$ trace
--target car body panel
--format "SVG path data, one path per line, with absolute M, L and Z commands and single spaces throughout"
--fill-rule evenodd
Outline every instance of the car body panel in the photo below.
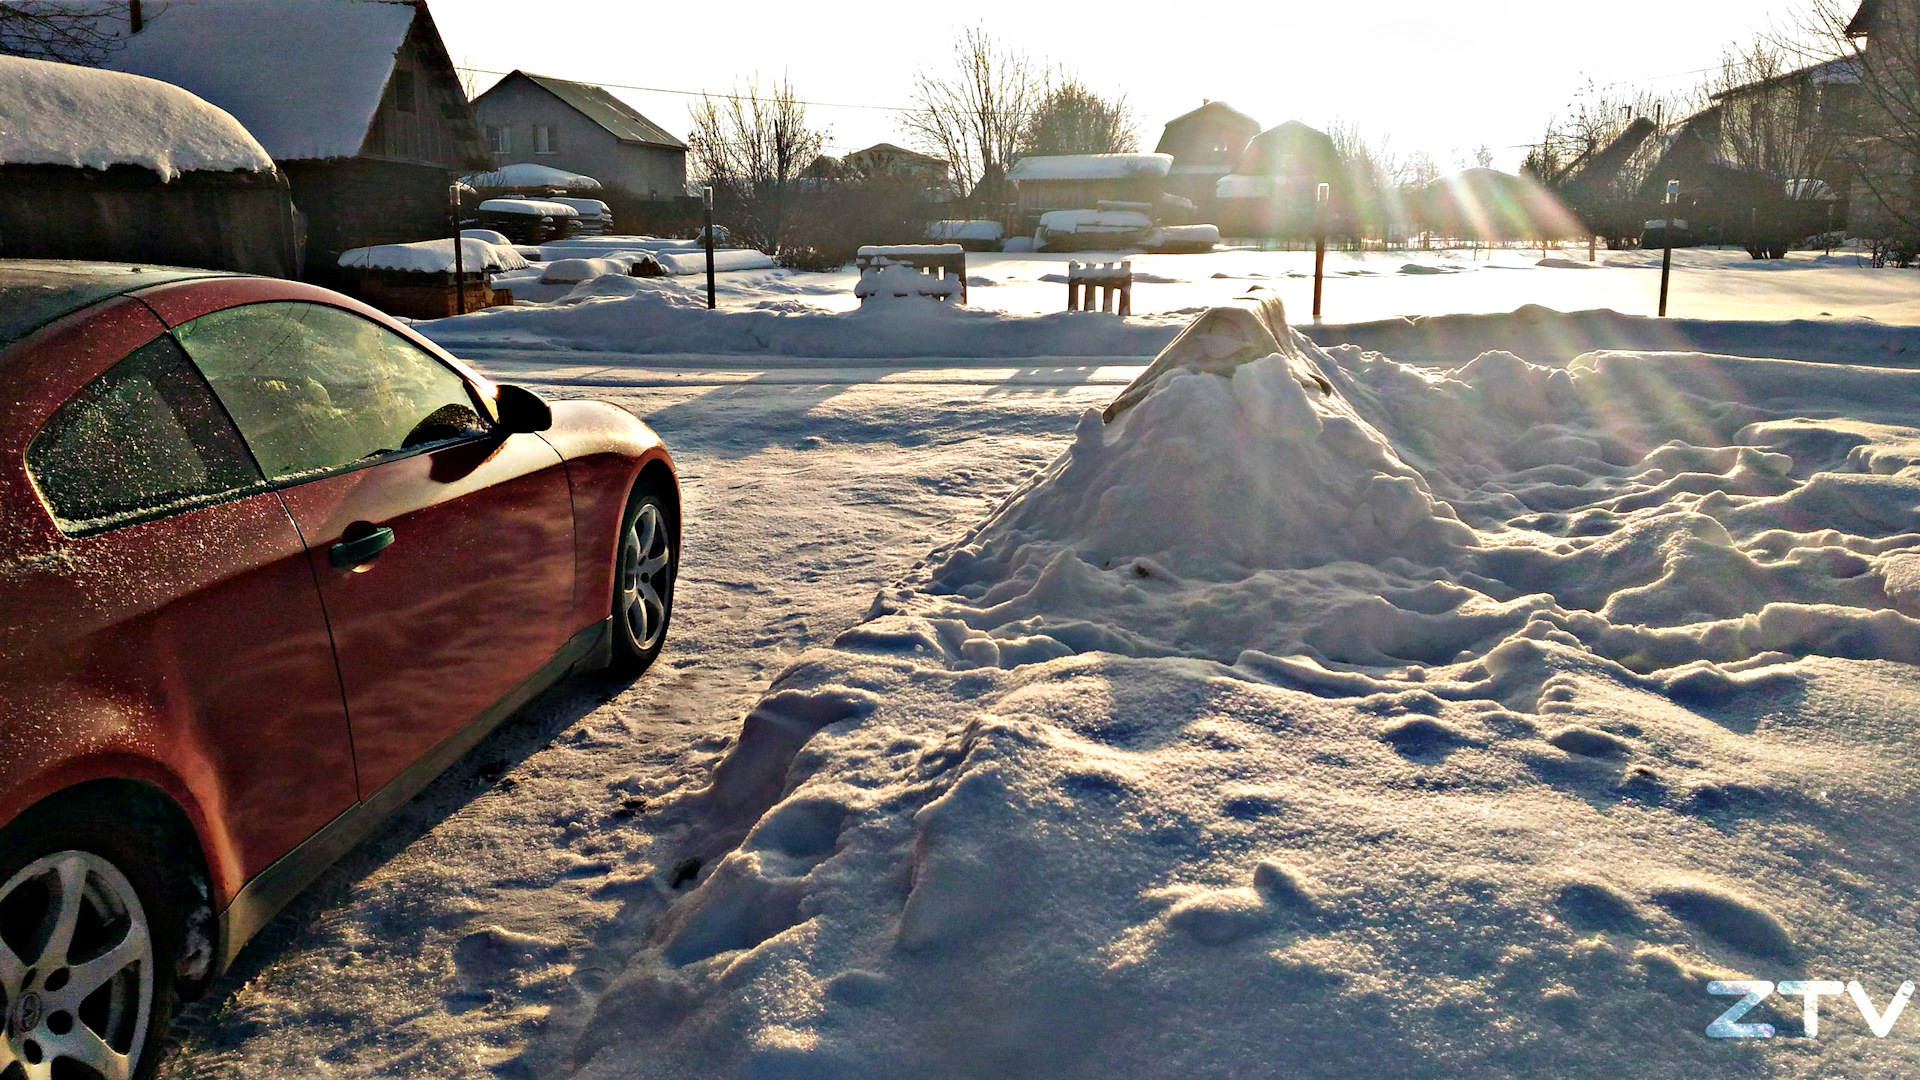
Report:
M 380 788 L 415 759 L 458 729 L 552 656 L 574 628 L 567 625 L 575 575 L 571 497 L 559 454 L 539 436 L 524 434 L 463 442 L 291 486 L 281 492 L 306 541 L 331 629 L 353 735 L 362 796 Z M 369 563 L 351 570 L 331 566 L 328 551 L 356 521 L 393 529 L 394 543 Z

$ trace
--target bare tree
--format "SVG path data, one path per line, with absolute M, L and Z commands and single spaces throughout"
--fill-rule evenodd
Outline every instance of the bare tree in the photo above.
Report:
M 125 39 L 134 7 L 142 7 L 147 18 L 157 13 L 158 5 L 151 0 L 142 5 L 132 5 L 126 0 L 0 0 L 0 54 L 86 65 L 98 64 Z
M 915 108 L 904 114 L 903 123 L 919 148 L 947 160 L 961 196 L 981 207 L 1002 199 L 1005 171 L 1019 152 L 1021 136 L 1040 98 L 1044 86 L 1032 60 L 992 37 L 984 28 L 977 25 L 963 30 L 954 45 L 954 67 L 945 74 L 918 72 L 912 93 Z
M 1798 29 L 1817 55 L 1837 55 L 1849 62 L 1856 81 L 1852 84 L 1846 109 L 1836 109 L 1843 134 L 1836 151 L 1872 202 L 1872 207 L 1854 206 L 1855 231 L 1874 230 L 1888 238 L 1895 236 L 1909 254 L 1920 241 L 1920 0 L 1813 0 L 1811 12 Z
M 1799 67 L 1792 52 L 1766 38 L 1757 38 L 1749 45 L 1729 49 L 1705 88 L 1710 100 L 1717 102 L 1717 148 L 1726 160 L 1740 169 L 1781 180 L 1781 192 L 1786 192 L 1786 181 L 1812 179 L 1824 173 L 1834 151 L 1834 125 L 1821 113 L 1823 83 Z
M 1086 86 L 1075 76 L 1061 68 L 1047 74 L 1044 86 L 1021 132 L 1018 149 L 1019 156 L 1095 153 L 1126 153 L 1138 150 L 1139 140 L 1134 115 L 1124 94 L 1108 100 Z
M 724 96 L 704 95 L 692 110 L 693 127 L 691 145 L 696 175 L 713 187 L 717 218 L 740 240 L 779 257 L 802 175 L 820 154 L 827 132 L 808 125 L 805 103 L 799 100 L 790 83 L 784 79 L 763 88 L 757 79 Z

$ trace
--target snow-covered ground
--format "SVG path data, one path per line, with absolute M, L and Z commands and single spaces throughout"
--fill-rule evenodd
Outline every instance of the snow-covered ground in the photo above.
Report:
M 1651 317 L 1657 310 L 1660 251 L 1597 252 L 1597 263 L 1587 264 L 1585 248 L 1556 250 L 1545 259 L 1535 250 L 1329 253 L 1324 307 L 1328 322 L 1349 323 L 1427 315 L 1505 313 L 1530 304 L 1566 311 L 1601 309 Z M 1670 315 L 1697 319 L 1873 321 L 1905 325 L 1920 324 L 1920 271 L 1874 270 L 1856 253 L 1794 252 L 1787 260 L 1755 261 L 1735 248 L 1675 251 Z M 1280 295 L 1299 324 L 1310 322 L 1313 255 L 1310 251 L 1276 252 L 1234 250 L 1202 255 L 1087 253 L 968 256 L 970 307 L 1025 315 L 1063 312 L 1067 263 L 1130 259 L 1135 275 L 1133 310 L 1142 316 L 1192 313 L 1258 286 Z M 855 309 L 853 271 L 830 274 L 761 269 L 720 275 L 721 306 L 770 312 Z M 502 313 L 464 328 L 462 340 L 477 340 L 515 321 Z M 655 289 L 704 301 L 704 283 L 691 277 Z M 620 244 L 619 238 L 593 238 L 597 251 Z M 535 297 L 547 301 L 567 294 L 561 289 Z
M 1846 995 L 1824 998 L 1820 1038 L 1801 1038 L 1798 1000 L 1761 1011 L 1788 1039 L 1707 1040 L 1713 978 L 1856 980 L 1884 1008 L 1920 951 L 1916 855 L 1901 826 L 1920 805 L 1920 741 L 1911 729 L 1920 647 L 1920 373 L 1905 369 L 1920 332 L 1886 326 L 1920 310 L 1909 274 L 1838 267 L 1764 272 L 1700 264 L 1699 304 L 1729 315 L 1772 295 L 1766 324 L 1523 313 L 1323 326 L 1252 348 L 1227 335 L 1189 343 L 1206 355 L 1252 358 L 1229 375 L 1177 374 L 1107 424 L 1099 413 L 1187 321 L 1179 307 L 1217 303 L 1252 281 L 1209 276 L 1304 257 L 1226 253 L 1196 258 L 1182 282 L 1138 286 L 1135 320 L 1052 313 L 1045 258 L 983 260 L 1012 316 L 935 309 L 849 315 L 825 276 L 727 274 L 726 312 L 698 311 L 679 282 L 614 281 L 608 297 L 421 325 L 501 378 L 620 401 L 650 419 L 674 446 L 688 490 L 687 554 L 668 652 L 637 685 L 582 681 L 550 692 L 300 901 L 188 1025 L 170 1076 L 1344 1076 L 1903 1075 L 1920 1063 L 1912 1016 L 1875 1039 Z M 1452 311 L 1510 311 L 1569 278 L 1621 296 L 1654 280 L 1645 269 L 1488 268 L 1350 278 L 1360 320 L 1448 312 L 1427 287 L 1474 279 Z M 1297 311 L 1299 279 L 1266 277 Z

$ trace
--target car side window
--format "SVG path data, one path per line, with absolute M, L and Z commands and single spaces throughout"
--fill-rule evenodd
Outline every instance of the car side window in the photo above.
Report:
M 393 332 L 351 312 L 316 304 L 272 301 L 216 311 L 177 327 L 174 333 L 227 408 L 268 478 L 281 481 L 329 471 L 418 447 L 485 434 L 487 430 L 466 381 L 435 358 Z
M 237 431 L 195 367 L 171 337 L 162 337 L 131 353 L 60 406 L 27 447 L 27 470 L 64 532 L 85 534 L 209 502 L 264 484 Z

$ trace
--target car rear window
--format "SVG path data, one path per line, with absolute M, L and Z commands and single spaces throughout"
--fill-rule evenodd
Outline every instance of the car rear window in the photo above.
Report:
M 195 367 L 173 339 L 164 336 L 130 354 L 59 407 L 26 450 L 28 470 L 64 533 L 83 535 L 191 508 L 264 484 L 239 435 Z

